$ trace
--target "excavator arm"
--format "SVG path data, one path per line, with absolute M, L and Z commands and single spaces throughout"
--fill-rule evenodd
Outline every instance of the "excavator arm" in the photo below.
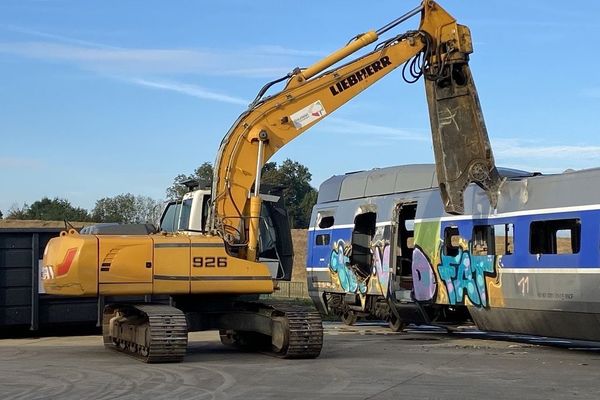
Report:
M 425 0 L 420 6 L 376 31 L 370 31 L 355 37 L 350 43 L 306 69 L 297 69 L 283 78 L 266 85 L 248 109 L 237 120 L 223 139 L 216 159 L 212 194 L 211 230 L 220 235 L 231 245 L 240 247 L 240 255 L 250 260 L 256 259 L 261 204 L 259 194 L 261 168 L 265 162 L 282 147 L 395 69 L 402 66 L 405 80 L 413 82 L 424 74 L 439 184 L 446 212 L 463 213 L 463 191 L 469 183 L 474 182 L 486 190 L 492 205 L 496 206 L 496 194 L 501 181 L 495 166 L 479 102 L 468 64 L 468 56 L 472 51 L 470 32 L 435 2 Z M 411 17 L 421 13 L 420 29 L 401 34 L 377 44 L 374 50 L 334 69 L 327 69 L 362 48 L 379 40 L 379 36 Z M 282 91 L 270 97 L 262 97 L 271 84 L 287 81 Z

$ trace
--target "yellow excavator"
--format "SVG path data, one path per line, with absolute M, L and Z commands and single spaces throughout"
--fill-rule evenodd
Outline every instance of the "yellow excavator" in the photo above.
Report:
M 133 355 L 147 362 L 179 362 L 186 352 L 188 330 L 219 330 L 223 343 L 259 348 L 285 358 L 313 358 L 321 354 L 323 331 L 320 315 L 313 309 L 281 303 L 259 301 L 259 295 L 274 293 L 279 280 L 289 280 L 291 275 L 289 226 L 276 196 L 261 194 L 261 169 L 275 152 L 392 71 L 400 67 L 405 80 L 412 83 L 424 76 L 439 184 L 446 210 L 451 213 L 462 213 L 463 191 L 472 181 L 483 188 L 494 206 L 501 180 L 496 169 L 479 102 L 468 64 L 472 46 L 470 31 L 433 1 L 424 1 L 419 6 L 381 28 L 355 36 L 347 45 L 305 69 L 297 68 L 286 76 L 265 85 L 246 111 L 240 115 L 222 141 L 216 157 L 212 189 L 197 190 L 166 208 L 159 231 L 153 232 L 98 227 L 83 235 L 71 229 L 50 241 L 45 249 L 42 270 L 46 293 L 73 296 L 169 295 L 171 304 L 139 304 L 123 302 L 106 305 L 103 318 L 104 345 Z M 380 41 L 380 37 L 408 19 L 421 14 L 419 28 Z M 374 49 L 339 66 L 332 67 L 364 47 L 377 42 Z M 267 90 L 279 82 L 285 85 L 280 92 L 266 97 Z

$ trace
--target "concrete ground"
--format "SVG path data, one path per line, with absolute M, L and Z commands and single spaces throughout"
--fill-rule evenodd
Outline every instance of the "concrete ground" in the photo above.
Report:
M 393 334 L 384 325 L 365 323 L 355 327 L 346 327 L 337 323 L 326 323 L 325 345 L 321 356 L 314 360 L 283 360 L 260 354 L 244 353 L 221 345 L 216 332 L 191 333 L 188 353 L 184 362 L 179 364 L 147 365 L 125 355 L 104 349 L 99 336 L 54 337 L 0 340 L 0 398 L 5 399 L 329 399 L 585 399 L 600 399 L 600 351 L 591 349 L 578 350 L 454 335 L 416 331 Z

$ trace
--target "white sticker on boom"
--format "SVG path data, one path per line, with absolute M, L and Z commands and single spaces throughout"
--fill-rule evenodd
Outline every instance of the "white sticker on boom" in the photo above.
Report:
M 296 129 L 300 129 L 317 120 L 321 118 L 327 114 L 325 109 L 320 101 L 317 101 L 291 115 L 291 119 Z

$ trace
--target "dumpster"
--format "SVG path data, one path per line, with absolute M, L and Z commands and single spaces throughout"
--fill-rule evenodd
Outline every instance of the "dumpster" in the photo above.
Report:
M 37 330 L 43 325 L 72 324 L 89 324 L 98 322 L 98 312 L 101 300 L 97 298 L 70 298 L 47 295 L 43 293 L 40 276 L 39 269 L 45 246 L 51 238 L 59 235 L 61 228 L 0 228 L 0 328 L 9 327 L 27 327 L 31 330 Z

